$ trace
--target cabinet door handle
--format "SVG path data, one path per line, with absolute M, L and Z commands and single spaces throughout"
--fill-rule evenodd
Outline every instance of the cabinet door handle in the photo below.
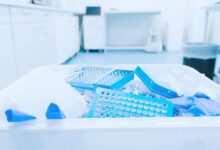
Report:
M 47 29 L 44 27 L 32 27 L 33 32 L 34 31 L 43 30 Z
M 51 15 L 48 13 L 43 14 L 44 17 L 47 17 Z
M 21 14 L 24 16 L 30 16 L 32 14 L 28 12 L 22 12 Z
M 116 8 L 109 8 L 109 11 L 118 11 L 118 9 Z

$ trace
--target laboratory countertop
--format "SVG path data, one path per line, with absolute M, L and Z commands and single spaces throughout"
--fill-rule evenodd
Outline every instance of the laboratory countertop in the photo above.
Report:
M 116 11 L 108 10 L 103 13 L 105 14 L 123 14 L 128 13 L 129 14 L 130 13 L 135 14 L 138 13 L 136 14 L 140 13 L 153 14 L 161 14 L 161 11 L 159 10 L 128 10 L 130 11 L 126 10 L 122 10 L 118 11 L 119 10 Z
M 72 14 L 78 13 L 73 10 L 64 9 L 60 8 L 56 8 L 51 6 L 47 6 L 37 5 L 29 3 L 19 2 L 15 0 L 0 0 L 0 6 L 15 7 L 20 8 L 33 9 L 47 11 L 57 12 L 70 13 L 74 13 Z

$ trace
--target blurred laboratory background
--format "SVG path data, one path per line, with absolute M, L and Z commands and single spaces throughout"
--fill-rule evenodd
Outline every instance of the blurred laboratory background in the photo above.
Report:
M 220 39 L 220 1 L 214 0 L 0 0 L 0 66 L 1 70 L 0 77 L 0 90 L 4 88 L 30 71 L 35 68 L 47 65 L 86 64 L 184 64 L 193 67 L 218 83 L 220 79 L 220 62 L 218 58 Z

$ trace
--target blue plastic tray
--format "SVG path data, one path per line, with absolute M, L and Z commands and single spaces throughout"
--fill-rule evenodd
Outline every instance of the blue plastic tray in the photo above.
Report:
M 118 118 L 139 117 L 169 117 L 173 116 L 173 104 L 169 101 L 161 99 L 152 98 L 144 96 L 137 95 L 129 93 L 115 91 L 115 90 L 104 89 L 98 88 L 96 92 L 96 94 L 91 104 L 89 113 L 87 115 L 88 118 Z
M 179 97 L 177 93 L 176 92 L 164 87 L 159 85 L 152 80 L 140 67 L 137 67 L 135 71 L 136 74 L 140 79 L 147 87 L 148 89 L 154 93 L 155 93 L 162 96 L 166 98 L 175 98 Z
M 134 72 L 133 71 L 123 70 L 115 69 L 117 70 L 112 70 L 111 68 L 93 67 L 84 67 L 74 72 L 72 76 L 67 79 L 67 82 L 72 86 L 78 88 L 86 89 L 95 91 L 97 87 L 107 88 L 110 89 L 118 89 L 120 88 L 130 81 L 133 80 L 134 76 Z
M 133 71 L 123 70 L 113 70 L 113 71 L 104 76 L 94 84 L 95 89 L 96 88 L 98 87 L 110 89 L 118 89 L 127 83 L 134 79 L 134 73 Z
M 112 70 L 111 68 L 95 67 L 84 67 L 77 70 L 75 70 L 72 74 L 71 76 L 66 79 L 68 83 L 72 86 L 77 88 L 81 88 L 91 90 L 95 90 L 93 84 L 101 77 L 108 72 Z

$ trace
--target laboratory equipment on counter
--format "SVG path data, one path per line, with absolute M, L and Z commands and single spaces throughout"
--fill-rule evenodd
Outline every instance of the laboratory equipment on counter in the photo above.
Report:
M 101 7 L 99 6 L 92 6 L 94 7 L 89 6 L 91 7 L 86 7 L 86 15 L 101 15 Z
M 51 1 L 52 0 L 31 0 L 33 4 L 42 5 L 49 5 Z

